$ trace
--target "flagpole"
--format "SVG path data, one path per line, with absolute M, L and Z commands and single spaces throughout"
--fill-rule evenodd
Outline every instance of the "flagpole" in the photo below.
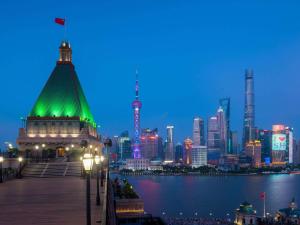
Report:
M 266 218 L 266 195 L 264 191 L 264 212 L 263 217 Z
M 64 19 L 64 37 L 65 41 L 67 41 L 66 37 L 67 33 L 67 29 L 66 16 Z

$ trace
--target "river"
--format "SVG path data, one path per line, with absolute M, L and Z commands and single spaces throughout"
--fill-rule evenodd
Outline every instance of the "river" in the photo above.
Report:
M 191 217 L 196 215 L 203 217 L 233 217 L 235 209 L 238 208 L 240 203 L 246 200 L 252 204 L 257 211 L 258 216 L 263 214 L 263 202 L 259 196 L 261 192 L 266 192 L 266 212 L 273 214 L 280 208 L 285 208 L 294 196 L 296 198 L 296 202 L 300 203 L 300 175 L 295 175 L 279 174 L 281 175 L 247 176 L 126 176 L 120 178 L 127 178 L 141 198 L 144 198 L 145 208 L 145 212 L 158 216 L 166 215 L 167 216 L 180 216 Z

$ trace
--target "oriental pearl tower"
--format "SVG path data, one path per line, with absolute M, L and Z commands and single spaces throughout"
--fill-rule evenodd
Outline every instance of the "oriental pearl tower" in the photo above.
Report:
M 139 159 L 141 158 L 140 145 L 140 110 L 142 106 L 141 100 L 140 102 L 139 99 L 139 90 L 138 75 L 138 71 L 136 71 L 136 75 L 135 94 L 135 99 L 132 103 L 133 113 L 134 111 L 134 136 L 133 153 L 134 159 Z

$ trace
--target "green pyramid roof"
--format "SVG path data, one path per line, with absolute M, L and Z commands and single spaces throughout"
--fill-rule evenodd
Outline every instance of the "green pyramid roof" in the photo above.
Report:
M 47 82 L 37 100 L 29 116 L 36 117 L 80 117 L 80 120 L 89 122 L 95 127 L 95 122 L 93 117 L 91 113 L 78 78 L 73 65 L 71 62 L 66 63 L 58 62 Z

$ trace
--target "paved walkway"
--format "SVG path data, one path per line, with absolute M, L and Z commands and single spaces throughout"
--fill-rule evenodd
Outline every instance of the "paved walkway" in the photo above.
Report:
M 13 180 L 0 184 L 0 225 L 78 225 L 82 225 L 86 224 L 86 202 L 85 200 L 86 194 L 85 190 L 86 180 L 76 177 L 67 177 L 63 178 L 28 178 Z M 94 178 L 91 183 L 92 224 L 103 224 L 95 222 L 101 220 L 102 212 L 102 206 L 103 196 L 102 189 L 100 189 L 101 205 L 97 207 L 96 204 L 96 182 Z

